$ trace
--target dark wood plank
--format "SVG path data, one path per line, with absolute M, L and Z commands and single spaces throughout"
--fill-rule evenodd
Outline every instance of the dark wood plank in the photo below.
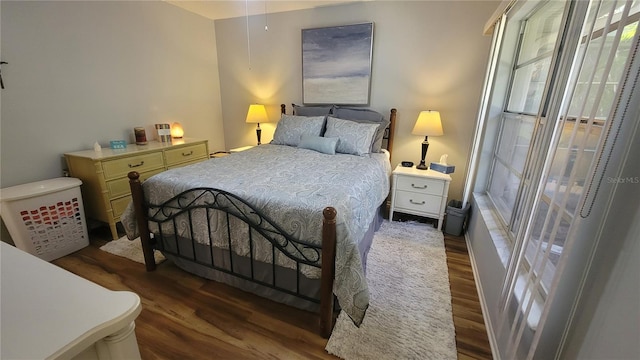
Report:
M 226 285 L 196 277 L 177 268 L 170 262 L 161 263 L 153 273 L 146 272 L 144 265 L 98 250 L 110 237 L 109 228 L 97 228 L 90 232 L 91 246 L 54 261 L 53 263 L 112 290 L 128 290 L 136 292 L 142 299 L 142 312 L 136 321 L 136 334 L 143 359 L 198 359 L 221 358 L 264 359 L 338 359 L 324 351 L 327 340 L 317 334 L 317 315 L 257 297 Z M 445 235 L 445 242 L 452 295 L 453 318 L 456 331 L 456 341 L 459 359 L 492 359 L 464 238 Z
M 459 360 L 466 359 L 492 359 L 492 356 L 480 303 L 466 243 L 464 238 L 445 234 L 444 238 L 449 274 L 449 279 L 452 296 L 452 308 L 454 324 L 456 331 L 456 341 Z

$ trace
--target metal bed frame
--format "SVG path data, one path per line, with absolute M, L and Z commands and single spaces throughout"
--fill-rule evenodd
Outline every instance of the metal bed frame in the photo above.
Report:
M 154 249 L 209 268 L 319 304 L 319 334 L 325 338 L 329 337 L 333 328 L 335 316 L 334 309 L 333 283 L 335 274 L 336 232 L 336 210 L 332 207 L 326 207 L 323 211 L 322 244 L 314 244 L 298 239 L 285 231 L 261 211 L 234 194 L 216 188 L 199 188 L 189 189 L 161 204 L 150 204 L 145 200 L 139 173 L 133 171 L 128 174 L 137 224 L 139 230 L 147 272 L 154 271 L 156 267 Z M 250 253 L 250 273 L 246 274 L 238 271 L 233 266 L 234 255 L 230 227 L 230 219 L 237 219 L 246 224 L 248 228 Z M 225 213 L 228 251 L 222 253 L 228 257 L 227 265 L 216 263 L 214 251 L 218 251 L 211 238 L 211 215 L 214 210 Z M 254 232 L 259 234 L 270 243 L 272 259 L 270 264 L 272 268 L 271 282 L 257 278 L 254 269 L 255 264 L 261 262 L 255 258 L 254 247 Z M 205 260 L 197 258 L 192 221 L 193 212 L 203 212 L 207 215 L 209 258 Z M 296 281 L 295 290 L 279 285 L 276 280 L 276 259 L 279 252 L 295 262 Z M 321 269 L 320 296 L 316 298 L 302 293 L 300 289 L 301 275 L 301 266 L 308 266 Z M 191 234 L 187 251 L 181 250 L 176 219 L 187 216 Z M 391 109 L 390 122 L 384 137 L 387 143 L 387 150 L 391 150 L 396 109 Z M 149 223 L 155 223 L 158 231 L 152 238 Z M 163 231 L 168 225 L 173 231 Z M 282 112 L 285 113 L 285 105 L 281 105 Z M 186 243 L 182 240 L 182 249 Z

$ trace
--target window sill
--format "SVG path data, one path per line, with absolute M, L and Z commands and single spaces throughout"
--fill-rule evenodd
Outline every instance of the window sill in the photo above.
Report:
M 527 307 L 532 295 L 530 288 L 525 288 L 527 285 L 526 274 L 520 274 L 516 281 L 516 285 L 514 289 L 514 294 L 523 313 L 527 314 L 527 324 L 530 329 L 534 331 L 536 330 L 542 313 L 544 303 L 540 296 L 535 292 L 534 292 L 529 311 L 527 312 Z
M 475 209 L 481 216 L 490 235 L 492 241 L 504 268 L 506 268 L 513 249 L 507 233 L 498 217 L 498 216 L 487 195 L 482 193 L 473 193 L 474 199 L 477 209 Z
M 494 246 L 503 266 L 506 270 L 513 248 L 511 242 L 505 229 L 487 195 L 480 193 L 473 193 L 476 208 L 476 212 L 480 214 L 489 233 Z M 522 314 L 527 313 L 526 309 L 532 294 L 529 288 L 524 292 L 526 281 L 526 274 L 520 274 L 517 279 L 514 291 L 514 296 L 518 303 Z M 542 312 L 543 301 L 539 294 L 533 293 L 534 298 L 527 316 L 527 324 L 530 329 L 535 331 Z

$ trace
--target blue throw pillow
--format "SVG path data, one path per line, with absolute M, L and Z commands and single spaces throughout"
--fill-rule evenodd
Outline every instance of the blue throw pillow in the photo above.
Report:
M 318 136 L 303 135 L 298 146 L 299 148 L 303 148 L 312 150 L 320 152 L 326 154 L 334 155 L 335 154 L 339 138 L 322 137 Z

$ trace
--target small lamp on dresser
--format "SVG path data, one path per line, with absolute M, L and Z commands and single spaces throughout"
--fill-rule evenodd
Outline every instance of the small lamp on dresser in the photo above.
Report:
M 421 111 L 412 131 L 412 135 L 420 135 L 425 136 L 422 146 L 421 160 L 419 165 L 416 166 L 417 169 L 424 170 L 429 169 L 425 162 L 427 150 L 429 145 L 428 136 L 442 136 L 443 132 L 441 120 L 439 112 L 437 111 L 427 110 L 429 111 Z
M 178 122 L 174 122 L 171 126 L 170 130 L 171 136 L 172 138 L 176 138 L 180 139 L 183 138 L 184 134 L 184 131 L 182 125 Z
M 257 144 L 260 145 L 261 143 L 261 132 L 260 123 L 268 122 L 268 119 L 266 111 L 265 106 L 260 104 L 251 104 L 247 113 L 246 123 L 257 123 L 256 133 L 257 135 Z

